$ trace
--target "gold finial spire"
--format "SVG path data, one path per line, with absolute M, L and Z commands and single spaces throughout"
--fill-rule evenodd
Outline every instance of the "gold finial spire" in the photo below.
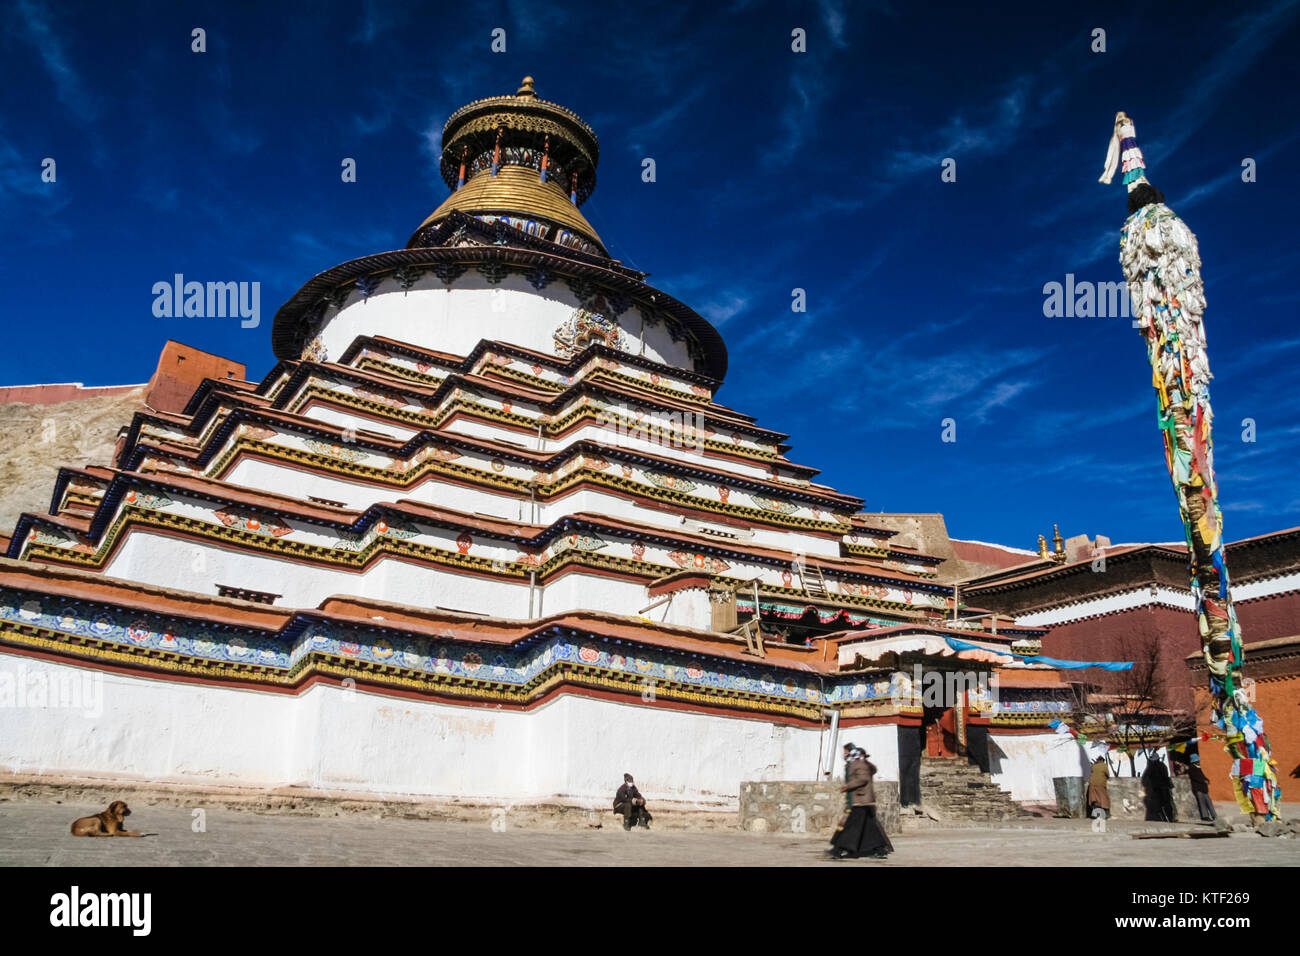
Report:
M 1040 534 L 1038 536 L 1038 555 L 1040 559 L 1047 559 L 1049 556 L 1046 539 L 1044 535 Z
M 516 94 L 517 97 L 526 97 L 536 99 L 537 95 L 534 88 L 534 80 L 532 76 L 525 76 Z
M 1058 561 L 1064 561 L 1066 556 L 1063 545 L 1064 541 L 1059 531 L 1059 525 L 1054 524 L 1053 547 L 1053 556 Z

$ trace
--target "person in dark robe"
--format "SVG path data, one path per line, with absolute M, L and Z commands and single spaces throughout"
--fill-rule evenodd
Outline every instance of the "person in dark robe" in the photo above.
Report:
M 869 760 L 866 752 L 850 744 L 845 744 L 846 778 L 842 788 L 849 805 L 848 813 L 832 837 L 830 855 L 836 859 L 864 857 L 885 858 L 894 848 L 877 819 L 874 780 L 877 769 Z
M 1148 756 L 1147 764 L 1141 778 L 1144 791 L 1144 799 L 1146 810 L 1146 821 L 1157 821 L 1174 822 L 1175 818 L 1173 802 L 1173 786 L 1171 777 L 1163 759 L 1153 753 Z
M 1086 798 L 1087 816 L 1093 818 L 1100 816 L 1106 818 L 1110 816 L 1110 802 L 1107 782 L 1109 775 L 1109 770 L 1105 757 L 1099 757 L 1093 762 Z
M 1204 821 L 1213 821 L 1217 818 L 1213 802 L 1209 794 L 1209 781 L 1198 760 L 1192 761 L 1189 765 L 1188 773 L 1189 783 L 1196 800 L 1200 818 Z
M 614 812 L 623 816 L 624 820 L 623 826 L 625 830 L 629 830 L 636 826 L 648 829 L 652 817 L 646 808 L 645 801 L 635 784 L 631 774 L 624 773 L 624 782 L 618 790 L 614 799 Z
M 943 755 L 949 756 L 958 754 L 956 715 L 955 709 L 949 708 L 943 713 L 938 722 L 940 729 Z

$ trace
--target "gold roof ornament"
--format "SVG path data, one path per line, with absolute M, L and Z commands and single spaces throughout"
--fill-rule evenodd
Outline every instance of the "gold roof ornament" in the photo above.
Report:
M 440 171 L 452 193 L 419 227 L 407 247 L 413 247 L 426 228 L 456 209 L 478 217 L 508 217 L 532 233 L 552 241 L 573 242 L 563 234 L 578 238 L 578 245 L 603 256 L 608 256 L 601 238 L 578 209 L 594 190 L 600 145 L 594 131 L 573 111 L 538 97 L 532 76 L 525 76 L 515 94 L 476 100 L 453 112 L 443 129 Z
M 1048 559 L 1049 555 L 1047 541 L 1043 534 L 1038 534 L 1038 555 L 1040 559 Z
M 715 328 L 704 318 L 673 297 L 646 284 L 646 274 L 613 259 L 579 208 L 594 188 L 599 146 L 595 133 L 575 112 L 537 97 L 532 77 L 524 77 L 515 93 L 474 101 L 455 111 L 444 126 L 440 170 L 451 192 L 408 240 L 405 249 L 378 253 L 343 263 L 312 278 L 275 313 L 271 341 L 277 358 L 298 360 L 339 310 L 351 286 L 372 288 L 392 275 L 405 295 L 413 272 L 415 279 L 430 269 L 448 286 L 469 267 L 477 270 L 488 283 L 500 282 L 511 273 L 521 274 L 539 293 L 555 278 L 564 278 L 582 308 L 608 319 L 635 305 L 650 323 L 666 321 L 675 341 L 685 336 L 687 357 L 697 372 L 718 382 L 726 376 L 727 347 Z
M 598 235 L 579 209 L 554 182 L 541 183 L 537 172 L 528 168 L 503 165 L 496 176 L 480 174 L 470 179 L 464 187 L 451 193 L 422 224 L 419 231 L 443 218 L 455 208 L 472 215 L 496 214 L 505 215 L 514 214 L 532 220 L 545 220 L 558 225 L 601 245 Z
M 1059 531 L 1059 525 L 1053 524 L 1054 534 L 1052 539 L 1053 543 L 1053 558 L 1060 563 L 1066 561 L 1066 554 L 1064 548 L 1064 541 Z

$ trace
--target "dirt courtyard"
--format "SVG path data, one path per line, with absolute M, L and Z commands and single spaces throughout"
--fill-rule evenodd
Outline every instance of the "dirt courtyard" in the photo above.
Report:
M 997 827 L 932 828 L 895 835 L 896 852 L 886 860 L 831 862 L 824 855 L 829 835 L 753 834 L 726 825 L 703 829 L 674 829 L 669 818 L 661 828 L 624 832 L 611 814 L 600 818 L 600 828 L 584 824 L 545 828 L 505 815 L 478 822 L 415 820 L 375 814 L 347 814 L 335 817 L 160 806 L 132 801 L 130 828 L 155 835 L 145 839 L 77 839 L 68 833 L 71 820 L 103 810 L 103 805 L 35 800 L 0 802 L 0 866 L 300 866 L 399 865 L 430 866 L 869 866 L 1153 866 L 1206 867 L 1246 863 L 1268 866 L 1300 866 L 1300 839 L 1267 839 L 1250 832 L 1212 839 L 1132 839 L 1133 832 L 1190 830 L 1194 825 L 1116 822 L 1107 834 L 1092 833 L 1086 820 L 1041 819 Z

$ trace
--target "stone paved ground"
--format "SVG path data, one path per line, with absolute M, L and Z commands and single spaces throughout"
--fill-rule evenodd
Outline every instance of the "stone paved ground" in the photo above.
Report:
M 1248 832 L 1221 839 L 1133 840 L 1130 834 L 1161 826 L 1120 822 L 1107 834 L 1092 834 L 1086 821 L 1044 819 L 998 828 L 931 829 L 901 834 L 894 839 L 897 852 L 886 861 L 832 863 L 824 858 L 825 840 L 789 835 L 747 833 L 736 829 L 623 831 L 610 816 L 601 828 L 530 829 L 509 825 L 499 833 L 487 822 L 451 822 L 389 818 L 356 814 L 331 818 L 212 809 L 206 813 L 207 833 L 193 833 L 191 812 L 183 808 L 137 804 L 128 822 L 133 828 L 158 835 L 147 839 L 77 839 L 67 832 L 72 819 L 103 810 L 103 806 L 19 800 L 0 804 L 0 866 L 221 865 L 589 865 L 944 866 L 948 865 L 1209 866 L 1248 862 L 1264 866 L 1300 866 L 1300 839 L 1265 839 Z M 1164 830 L 1184 830 L 1180 825 L 1164 825 Z

